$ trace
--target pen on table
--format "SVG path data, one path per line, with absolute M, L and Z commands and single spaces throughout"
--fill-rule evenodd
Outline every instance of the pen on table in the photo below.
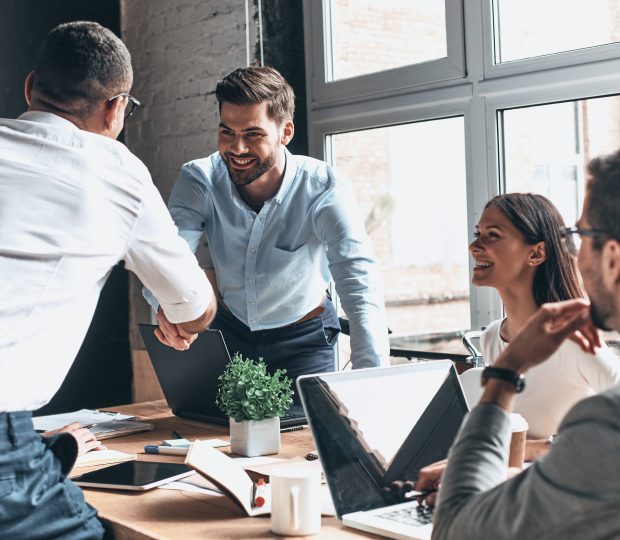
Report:
M 181 455 L 186 455 L 188 452 L 188 448 L 178 447 L 163 446 L 153 445 L 144 445 L 144 452 L 148 454 L 158 454 Z
M 185 438 L 181 436 L 178 432 L 173 430 L 172 432 L 174 437 L 177 439 L 183 439 Z
M 430 494 L 433 493 L 438 492 L 436 488 L 432 489 L 422 490 L 414 490 L 404 493 L 403 498 L 405 499 L 409 499 L 421 497 L 425 497 Z
M 302 430 L 307 426 L 303 425 L 297 425 L 299 426 L 286 427 L 281 429 L 280 431 L 281 433 L 297 431 Z

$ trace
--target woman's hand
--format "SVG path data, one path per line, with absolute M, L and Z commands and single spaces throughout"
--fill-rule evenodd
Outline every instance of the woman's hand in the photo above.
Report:
M 92 450 L 103 450 L 107 448 L 101 442 L 97 440 L 94 434 L 90 430 L 85 427 L 82 427 L 79 421 L 65 426 L 57 430 L 49 431 L 40 434 L 44 437 L 48 437 L 62 433 L 69 433 L 75 438 L 78 445 L 78 457 Z

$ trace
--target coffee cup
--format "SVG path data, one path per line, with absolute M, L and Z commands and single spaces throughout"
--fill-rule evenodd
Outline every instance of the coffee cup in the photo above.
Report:
M 511 422 L 512 432 L 510 446 L 508 466 L 513 467 L 523 468 L 526 445 L 527 433 L 529 426 L 526 420 L 519 413 L 511 413 Z
M 282 468 L 270 473 L 271 495 L 271 529 L 275 534 L 294 536 L 312 535 L 318 533 L 321 527 L 321 490 L 320 471 L 316 469 L 304 469 Z

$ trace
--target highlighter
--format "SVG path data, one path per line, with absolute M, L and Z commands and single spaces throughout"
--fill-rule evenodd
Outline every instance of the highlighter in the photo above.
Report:
M 254 507 L 261 507 L 265 505 L 267 496 L 267 486 L 264 479 L 260 478 L 256 484 L 255 488 L 254 503 Z

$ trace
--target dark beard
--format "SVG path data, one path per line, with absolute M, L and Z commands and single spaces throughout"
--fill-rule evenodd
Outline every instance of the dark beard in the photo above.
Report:
M 237 186 L 247 186 L 259 178 L 273 167 L 275 163 L 275 156 L 271 155 L 264 161 L 258 161 L 257 165 L 251 169 L 243 171 L 239 171 L 231 167 L 228 156 L 224 160 L 232 183 Z
M 605 325 L 604 318 L 600 311 L 595 304 L 591 301 L 590 308 L 590 314 L 593 324 L 598 328 L 604 331 L 610 331 L 611 329 Z

